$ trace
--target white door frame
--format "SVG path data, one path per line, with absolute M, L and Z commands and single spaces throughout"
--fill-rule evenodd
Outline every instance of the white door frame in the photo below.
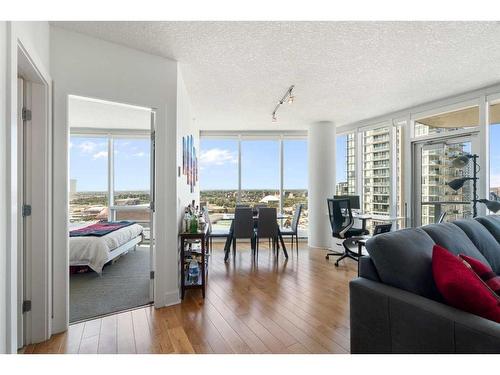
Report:
M 150 163 L 150 235 L 150 275 L 149 294 L 151 303 L 156 299 L 154 295 L 155 291 L 154 285 L 155 269 L 156 271 L 155 262 L 155 226 L 156 198 L 155 190 L 156 190 L 156 140 L 156 113 L 155 109 L 151 109 L 151 124 Z
M 39 59 L 28 51 L 20 40 L 16 39 L 11 49 L 11 54 L 16 54 L 12 68 L 11 94 L 12 100 L 11 107 L 16 120 L 8 137 L 11 145 L 8 163 L 9 167 L 10 191 L 9 201 L 11 226 L 10 230 L 11 272 L 10 300 L 12 313 L 7 333 L 8 351 L 15 352 L 18 346 L 47 340 L 51 335 L 52 297 L 51 262 L 52 258 L 52 144 L 51 99 L 51 79 L 40 63 Z M 26 122 L 26 135 L 29 142 L 25 153 L 22 149 L 22 134 L 19 134 L 18 120 L 18 88 L 17 79 L 20 75 L 25 80 L 25 87 L 30 87 L 24 95 L 31 107 L 31 121 Z M 24 203 L 32 205 L 32 214 L 25 223 L 22 218 L 22 207 Z M 22 316 L 22 300 L 31 300 L 31 311 Z M 29 174 L 24 178 L 24 165 L 29 166 L 26 170 Z M 32 251 L 30 244 L 37 244 L 36 251 Z M 27 156 L 25 161 L 20 155 L 21 151 Z M 20 291 L 24 294 L 23 298 L 18 295 Z M 27 279 L 24 274 L 29 275 Z

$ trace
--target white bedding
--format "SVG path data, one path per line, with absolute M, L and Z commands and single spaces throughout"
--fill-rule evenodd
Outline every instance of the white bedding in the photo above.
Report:
M 100 237 L 87 236 L 83 237 L 70 237 L 70 266 L 82 265 L 86 265 L 96 272 L 101 273 L 104 265 L 110 258 L 111 252 L 120 246 L 140 235 L 143 231 L 143 227 L 138 224 L 133 224 Z

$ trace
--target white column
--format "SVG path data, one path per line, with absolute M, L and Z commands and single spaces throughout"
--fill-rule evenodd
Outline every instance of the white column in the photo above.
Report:
M 332 248 L 333 243 L 328 215 L 327 198 L 332 198 L 335 192 L 336 177 L 335 173 L 336 159 L 336 130 L 334 124 L 329 121 L 321 121 L 310 124 L 308 136 L 308 170 L 309 174 L 308 197 L 309 232 L 308 239 L 309 246 L 321 248 Z

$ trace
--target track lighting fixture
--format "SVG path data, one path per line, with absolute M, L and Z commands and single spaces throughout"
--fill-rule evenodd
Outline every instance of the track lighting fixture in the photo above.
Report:
M 272 113 L 272 121 L 273 123 L 277 122 L 277 112 L 279 108 L 283 103 L 287 102 L 291 105 L 293 103 L 295 98 L 292 92 L 294 88 L 294 84 L 288 88 L 288 89 L 277 105 Z

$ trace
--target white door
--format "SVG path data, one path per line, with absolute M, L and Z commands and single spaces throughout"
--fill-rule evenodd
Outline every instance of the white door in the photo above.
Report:
M 454 167 L 451 162 L 458 156 L 477 153 L 477 135 L 472 134 L 464 136 L 443 138 L 425 142 L 416 142 L 413 147 L 414 167 L 414 181 L 413 216 L 415 226 L 437 223 L 443 213 L 445 222 L 462 218 L 472 217 L 472 210 L 473 186 L 472 181 L 468 180 L 456 191 L 447 184 L 458 177 L 472 177 L 472 161 L 466 166 L 462 168 Z

